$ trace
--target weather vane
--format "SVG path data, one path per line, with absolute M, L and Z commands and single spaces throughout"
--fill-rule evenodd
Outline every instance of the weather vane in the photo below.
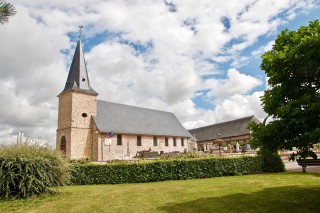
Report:
M 82 30 L 83 26 L 79 26 L 79 38 L 81 38 Z

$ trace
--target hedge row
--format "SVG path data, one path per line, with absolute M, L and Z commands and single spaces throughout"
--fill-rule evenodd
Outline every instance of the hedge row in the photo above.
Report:
M 260 157 L 256 157 L 244 156 L 245 157 L 229 158 L 217 158 L 185 159 L 151 161 L 141 161 L 133 163 L 103 164 L 74 165 L 72 171 L 72 182 L 77 185 L 94 184 L 107 184 L 128 183 L 151 182 L 170 180 L 179 180 L 201 178 L 206 178 L 222 176 L 227 176 L 242 175 L 260 173 L 262 172 L 262 162 Z

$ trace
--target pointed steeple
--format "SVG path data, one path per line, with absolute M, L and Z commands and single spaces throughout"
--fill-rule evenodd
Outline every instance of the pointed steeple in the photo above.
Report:
M 95 91 L 94 91 L 90 84 L 88 75 L 82 46 L 81 38 L 79 35 L 79 38 L 73 58 L 66 83 L 63 92 L 69 90 L 78 90 L 83 92 L 90 93 L 95 95 L 99 94 Z M 80 30 L 80 34 L 81 36 L 81 32 Z

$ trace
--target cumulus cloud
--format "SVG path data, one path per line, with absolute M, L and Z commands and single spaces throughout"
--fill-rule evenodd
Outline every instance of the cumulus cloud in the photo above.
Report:
M 56 0 L 36 0 L 30 1 L 16 0 L 12 2 L 16 7 L 18 12 L 7 24 L 0 26 L 0 92 L 1 96 L 0 113 L 0 143 L 8 142 L 9 135 L 23 130 L 27 136 L 54 138 L 57 121 L 57 95 L 62 91 L 76 43 L 77 26 L 84 25 L 83 42 L 86 50 L 85 54 L 91 85 L 99 94 L 99 99 L 169 111 L 174 112 L 186 128 L 190 128 L 254 114 L 260 118 L 264 117 L 258 98 L 263 92 L 254 90 L 265 80 L 244 74 L 237 69 L 270 47 L 272 41 L 263 47 L 258 48 L 249 55 L 244 55 L 242 51 L 253 45 L 263 36 L 276 33 L 280 25 L 293 19 L 297 13 L 306 13 L 318 4 L 318 0 L 268 1 L 245 0 L 237 1 L 190 1 L 180 0 L 172 1 L 152 0 L 117 1 L 79 0 L 76 4 L 72 1 Z M 193 99 L 197 97 L 211 103 L 212 108 L 204 108 Z M 230 63 L 228 69 L 220 65 Z
M 263 92 L 255 92 L 251 95 L 242 95 L 236 94 L 225 100 L 217 104 L 215 109 L 216 119 L 218 121 L 230 120 L 236 118 L 240 118 L 246 116 L 255 115 L 258 119 L 262 120 L 267 116 L 264 112 L 261 107 L 260 98 L 263 94 Z
M 209 79 L 204 81 L 203 86 L 204 89 L 209 89 L 210 91 L 206 94 L 210 97 L 213 97 L 219 99 L 219 100 L 228 98 L 233 95 L 235 94 L 244 95 L 251 91 L 253 88 L 262 84 L 261 80 L 258 79 L 254 77 L 244 74 L 240 73 L 238 70 L 234 69 L 229 69 L 227 74 L 227 78 L 225 79 Z

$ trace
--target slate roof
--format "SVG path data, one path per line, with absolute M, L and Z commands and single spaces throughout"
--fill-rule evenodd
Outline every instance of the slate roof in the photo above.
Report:
M 245 135 L 250 133 L 248 128 L 247 128 L 249 124 L 253 121 L 260 123 L 260 121 L 256 119 L 254 115 L 251 116 L 242 118 L 225 122 L 202 127 L 188 130 L 192 135 L 196 134 L 195 137 L 197 141 L 202 141 L 213 140 L 218 138 L 218 134 L 221 134 L 220 138 L 223 138 L 235 136 Z
M 95 95 L 99 94 L 95 91 L 94 91 L 90 84 L 87 71 L 82 45 L 81 39 L 79 37 L 74 55 L 65 86 L 64 90 L 62 92 L 69 90 L 75 90 L 84 92 Z
M 97 127 L 100 132 L 107 132 L 122 133 L 144 135 L 166 136 L 185 137 L 192 137 L 189 132 L 185 129 L 173 113 L 138 107 L 115 103 L 97 100 L 97 116 L 93 116 L 93 119 Z

